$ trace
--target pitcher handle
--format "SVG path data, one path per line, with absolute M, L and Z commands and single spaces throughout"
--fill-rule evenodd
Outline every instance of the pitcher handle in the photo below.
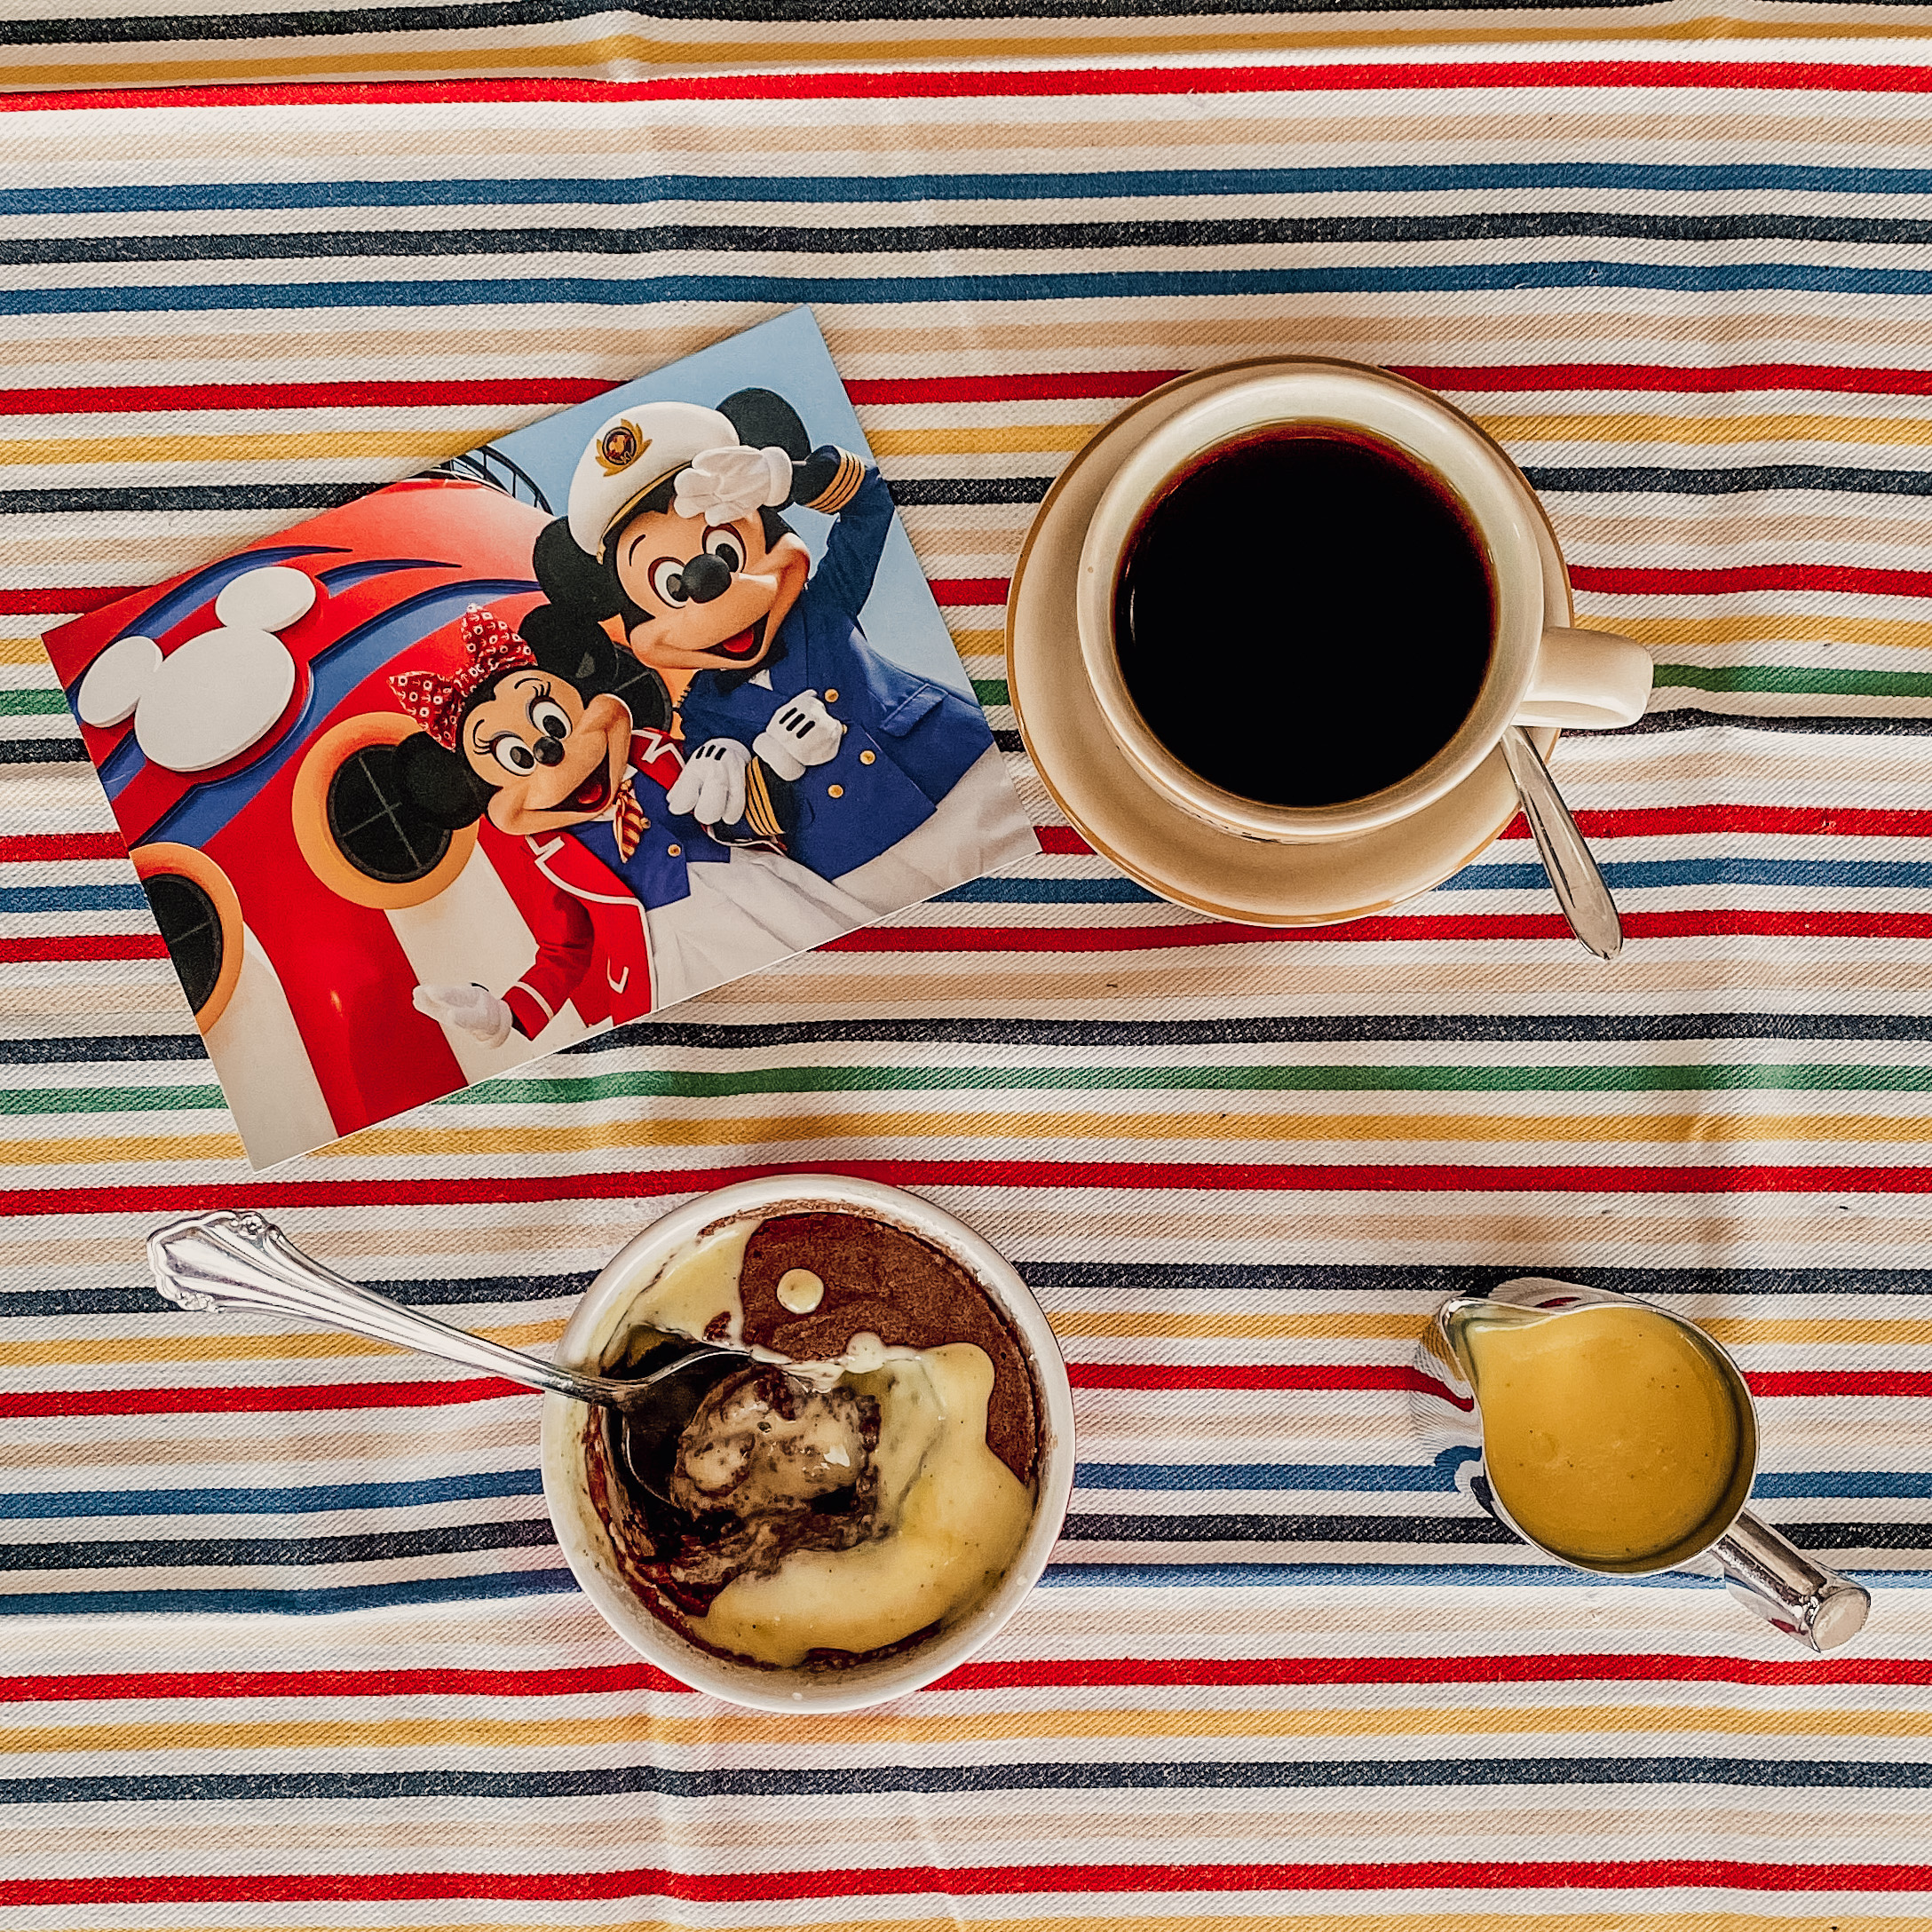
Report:
M 1810 1650 L 1823 1653 L 1849 1642 L 1865 1626 L 1871 1606 L 1870 1594 L 1860 1585 L 1815 1562 L 1747 1509 L 1740 1513 L 1725 1536 L 1708 1551 L 1722 1567 L 1727 1591 L 1733 1598 Z

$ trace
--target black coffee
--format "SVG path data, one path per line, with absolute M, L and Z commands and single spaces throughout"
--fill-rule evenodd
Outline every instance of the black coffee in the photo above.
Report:
M 1441 484 L 1382 446 L 1337 432 L 1265 432 L 1208 453 L 1163 490 L 1130 539 L 1114 598 L 1115 641 L 1125 683 L 1146 724 L 1176 758 L 1209 782 L 1251 801 L 1310 807 L 1362 798 L 1408 776 L 1445 746 L 1467 717 L 1487 672 L 1494 604 L 1485 560 L 1458 506 Z

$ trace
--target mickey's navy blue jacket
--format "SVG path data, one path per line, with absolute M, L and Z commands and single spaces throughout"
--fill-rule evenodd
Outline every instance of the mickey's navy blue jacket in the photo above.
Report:
M 828 713 L 847 727 L 835 758 L 807 769 L 792 788 L 796 817 L 786 839 L 789 856 L 822 877 L 837 878 L 884 852 L 922 823 L 992 743 L 989 730 L 978 705 L 873 653 L 857 618 L 870 591 L 894 512 L 889 490 L 875 468 L 868 466 L 852 499 L 835 518 L 824 556 L 780 629 L 773 651 L 760 669 L 770 673 L 770 690 L 750 681 L 757 672 L 700 671 L 679 705 L 687 748 L 722 736 L 750 745 L 782 702 L 805 690 L 817 691 Z

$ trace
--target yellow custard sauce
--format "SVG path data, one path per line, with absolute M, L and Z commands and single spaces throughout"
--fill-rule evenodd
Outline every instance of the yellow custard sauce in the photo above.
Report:
M 1710 1353 L 1676 1322 L 1649 1307 L 1606 1303 L 1559 1312 L 1473 1314 L 1460 1335 L 1481 1412 L 1485 1462 L 1494 1493 L 1521 1530 L 1548 1550 L 1588 1567 L 1635 1570 L 1665 1567 L 1690 1555 L 1719 1532 L 1745 1500 L 1755 1445 L 1726 1374 Z

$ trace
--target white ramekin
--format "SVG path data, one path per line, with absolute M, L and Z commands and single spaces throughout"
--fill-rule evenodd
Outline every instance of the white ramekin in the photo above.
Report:
M 965 1616 L 908 1651 L 838 1672 L 767 1668 L 729 1661 L 694 1645 L 650 1611 L 626 1581 L 590 1496 L 583 1445 L 589 1414 L 582 1404 L 547 1394 L 542 1410 L 541 1464 L 548 1508 L 562 1549 L 579 1584 L 612 1627 L 650 1661 L 691 1687 L 744 1706 L 779 1711 L 832 1711 L 861 1707 L 900 1697 L 944 1675 L 985 1645 L 1012 1617 L 1047 1565 L 1067 1508 L 1075 1460 L 1070 1384 L 1055 1336 L 1029 1290 L 1012 1266 L 970 1228 L 917 1196 L 883 1184 L 827 1174 L 772 1176 L 744 1182 L 701 1196 L 653 1223 L 619 1251 L 586 1291 L 557 1346 L 558 1362 L 595 1371 L 633 1304 L 671 1255 L 711 1225 L 760 1209 L 766 1215 L 823 1208 L 862 1210 L 926 1239 L 966 1267 L 1008 1318 L 1031 1367 L 1041 1409 L 1034 1516 L 1001 1584 Z

